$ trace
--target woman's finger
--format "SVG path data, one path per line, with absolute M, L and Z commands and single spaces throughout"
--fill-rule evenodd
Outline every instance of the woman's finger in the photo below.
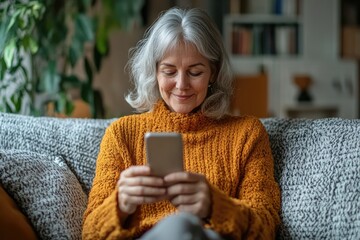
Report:
M 149 176 L 150 174 L 150 167 L 145 165 L 138 165 L 136 166 L 131 166 L 123 171 L 121 173 L 121 177 L 127 177 L 144 176 Z
M 157 186 L 159 187 L 164 186 L 164 181 L 162 178 L 149 176 L 133 177 L 125 177 L 121 176 L 118 182 L 118 186 L 122 186 L 126 185 L 131 186 Z
M 167 188 L 167 194 L 171 196 L 172 195 L 178 195 L 189 194 L 193 194 L 199 191 L 200 189 L 201 188 L 197 185 L 199 184 L 189 183 L 177 183 L 173 185 L 171 185 L 168 187 Z
M 128 195 L 135 196 L 154 196 L 165 195 L 166 193 L 166 188 L 154 187 L 135 186 L 120 186 L 119 189 L 120 192 Z
M 170 185 L 175 183 L 178 182 L 196 182 L 201 180 L 205 177 L 203 175 L 187 172 L 174 172 L 176 173 L 172 173 L 165 176 L 164 179 L 165 182 Z
M 176 207 L 180 206 L 181 205 L 190 205 L 196 203 L 198 200 L 198 196 L 197 198 L 196 194 L 190 194 L 188 195 L 178 195 L 170 199 L 170 202 Z

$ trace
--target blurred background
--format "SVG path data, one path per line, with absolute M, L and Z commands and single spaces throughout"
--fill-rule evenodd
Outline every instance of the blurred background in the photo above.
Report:
M 359 80 L 360 40 L 360 1 L 356 0 L 174 0 L 91 0 L 71 1 L 49 0 L 5 1 L 0 2 L 0 111 L 40 116 L 110 118 L 133 114 L 134 110 L 124 101 L 124 96 L 132 86 L 125 70 L 129 51 L 141 38 L 145 31 L 161 12 L 174 6 L 204 8 L 219 26 L 235 74 L 234 91 L 231 108 L 233 114 L 252 114 L 260 117 L 317 118 L 332 117 L 359 118 Z

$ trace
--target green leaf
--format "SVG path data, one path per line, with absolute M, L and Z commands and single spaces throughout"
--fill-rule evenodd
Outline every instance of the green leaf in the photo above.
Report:
M 23 44 L 24 48 L 27 52 L 28 49 L 32 54 L 35 54 L 38 50 L 38 45 L 34 39 L 30 35 L 26 35 L 22 40 L 22 44 Z
M 37 1 L 33 2 L 32 3 L 32 12 L 35 18 L 38 19 L 41 17 L 45 10 L 45 9 L 44 5 Z
M 59 92 L 60 88 L 60 81 L 61 79 L 59 74 L 57 73 L 56 68 L 56 63 L 53 61 L 51 61 L 48 65 L 46 69 L 44 71 L 43 75 L 41 79 L 41 90 L 42 90 L 50 94 L 55 94 Z
M 0 58 L 0 80 L 1 82 L 4 78 L 5 74 L 7 70 L 6 64 L 4 59 L 2 58 Z
M 72 101 L 69 100 L 65 92 L 60 92 L 55 102 L 55 111 L 60 113 L 64 113 L 69 116 L 73 111 L 74 110 L 74 106 L 72 102 Z
M 83 100 L 91 105 L 92 105 L 93 101 L 93 89 L 91 85 L 87 83 L 84 83 L 81 88 L 81 97 Z
M 19 16 L 20 12 L 21 11 L 16 11 L 12 16 L 9 23 L 8 23 L 6 31 L 7 32 L 14 26 L 18 16 Z
M 55 102 L 55 111 L 59 113 L 63 112 L 65 111 L 65 107 L 67 99 L 66 95 L 63 93 L 59 93 L 57 98 Z
M 0 22 L 0 57 L 3 53 L 3 50 L 5 47 L 6 42 L 8 38 L 8 35 L 6 33 L 6 23 L 2 22 Z
M 28 16 L 27 18 L 26 13 L 25 11 L 21 11 L 21 14 L 19 14 L 17 21 L 18 24 L 17 24 L 20 29 L 26 29 L 28 26 Z
M 13 60 L 16 48 L 16 42 L 14 38 L 10 40 L 9 44 L 5 47 L 4 52 L 4 59 L 6 64 L 9 69 L 12 65 Z
M 72 101 L 68 100 L 67 99 L 65 106 L 65 114 L 68 116 L 72 113 L 75 107 Z
M 107 51 L 107 33 L 105 31 L 101 30 L 99 32 L 98 30 L 96 44 L 96 48 L 98 51 L 100 53 L 104 55 Z
M 22 99 L 23 99 L 22 97 L 23 95 L 21 90 L 18 94 L 15 94 L 11 96 L 11 101 L 13 104 L 14 105 L 13 112 L 17 113 L 20 112 L 22 103 Z
M 94 63 L 96 70 L 96 71 L 100 71 L 102 64 L 103 54 L 99 51 L 97 46 L 96 46 L 94 47 L 93 48 L 93 55 Z M 107 53 L 106 51 L 105 55 Z
M 87 80 L 89 83 L 89 85 L 92 85 L 93 77 L 93 73 L 91 65 L 88 59 L 88 58 L 85 57 L 84 59 L 85 71 L 87 76 Z
M 83 14 L 79 14 L 76 16 L 75 23 L 75 37 L 79 38 L 80 40 L 84 42 L 89 41 L 93 41 L 94 39 L 94 35 L 93 30 L 94 28 L 93 23 L 90 18 L 87 15 Z
M 70 63 L 72 67 L 76 67 L 75 66 L 79 58 L 82 56 L 83 52 L 83 47 L 79 39 L 75 38 L 74 38 L 69 49 L 69 52 L 68 56 Z
M 13 113 L 13 109 L 6 100 L 5 104 L 6 108 L 5 106 L 5 112 L 12 113 Z
M 61 88 L 62 90 L 66 90 L 72 88 L 80 88 L 82 84 L 82 81 L 75 75 L 71 75 L 67 76 L 65 75 L 61 75 Z
M 29 39 L 29 48 L 31 53 L 34 54 L 38 51 L 38 45 L 36 41 L 31 37 Z

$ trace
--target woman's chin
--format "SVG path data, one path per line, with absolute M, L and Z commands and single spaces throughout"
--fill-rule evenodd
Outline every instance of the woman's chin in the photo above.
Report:
M 179 113 L 186 114 L 192 112 L 192 110 L 195 108 L 188 106 L 175 106 L 171 108 L 171 110 L 172 108 L 174 112 Z

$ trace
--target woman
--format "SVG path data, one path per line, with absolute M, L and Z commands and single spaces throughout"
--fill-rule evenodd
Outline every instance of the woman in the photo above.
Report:
M 136 88 L 126 98 L 130 105 L 142 113 L 120 118 L 108 127 L 102 141 L 98 157 L 95 177 L 84 217 L 83 238 L 88 239 L 219 239 L 273 239 L 279 220 L 280 197 L 279 188 L 273 177 L 273 161 L 267 133 L 259 120 L 249 116 L 235 117 L 227 115 L 231 92 L 232 76 L 220 33 L 206 13 L 198 9 L 185 10 L 174 8 L 164 13 L 146 33 L 144 39 L 137 44 L 129 61 L 130 73 Z M 146 164 L 146 156 L 144 146 L 144 136 L 146 132 L 178 132 L 182 134 L 184 145 L 184 171 L 169 174 L 162 178 L 150 175 L 150 169 Z

